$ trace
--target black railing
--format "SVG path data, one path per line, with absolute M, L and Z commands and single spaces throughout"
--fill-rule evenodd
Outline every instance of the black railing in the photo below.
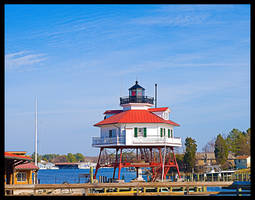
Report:
M 135 96 L 134 97 L 130 96 L 132 97 L 128 96 L 130 97 L 121 97 L 120 100 L 120 105 L 124 104 L 133 103 L 145 103 L 154 104 L 154 99 L 153 97 L 143 96 L 139 97 Z

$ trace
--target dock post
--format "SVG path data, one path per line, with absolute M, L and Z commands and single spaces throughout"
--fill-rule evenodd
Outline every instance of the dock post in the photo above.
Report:
M 237 196 L 243 196 L 239 193 L 242 191 L 241 187 L 240 189 L 238 185 L 237 187 Z
M 90 170 L 90 182 L 92 185 L 93 181 L 93 167 L 91 165 Z
M 189 186 L 186 186 L 186 194 L 189 195 Z

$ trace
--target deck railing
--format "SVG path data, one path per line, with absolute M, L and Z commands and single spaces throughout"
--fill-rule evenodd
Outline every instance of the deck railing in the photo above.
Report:
M 158 137 L 152 136 L 154 137 L 134 137 L 133 139 L 133 143 L 136 144 L 166 144 L 166 145 L 170 144 L 178 146 L 181 146 L 182 145 L 181 138 L 179 137 L 170 138 L 166 137 Z
M 125 144 L 125 137 L 114 137 L 110 138 L 106 137 L 105 138 L 99 137 L 93 137 L 92 140 L 92 146 L 101 145 L 112 145 Z
M 133 140 L 133 144 L 149 144 L 156 145 L 154 144 L 164 145 L 162 144 L 177 146 L 182 146 L 181 139 L 182 138 L 178 137 L 171 138 L 165 137 L 166 138 L 162 137 L 149 136 L 147 137 L 134 137 Z M 106 137 L 105 138 L 99 137 L 93 137 L 92 140 L 92 146 L 107 145 L 122 145 L 126 144 L 125 139 L 125 137 L 114 137 L 110 138 Z
M 120 105 L 130 103 L 146 103 L 153 104 L 154 100 L 154 98 L 153 97 L 143 96 L 130 96 L 128 97 L 121 97 L 120 100 Z

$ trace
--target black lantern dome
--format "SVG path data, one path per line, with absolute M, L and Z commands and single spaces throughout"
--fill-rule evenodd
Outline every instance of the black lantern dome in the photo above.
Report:
M 145 89 L 138 84 L 138 81 L 136 81 L 134 87 L 133 85 L 130 89 L 129 87 L 129 97 L 126 97 L 120 98 L 120 105 L 124 104 L 133 103 L 146 103 L 153 104 L 154 99 L 153 97 L 149 97 L 145 96 Z
M 144 96 L 144 93 L 145 89 L 138 84 L 138 81 L 136 81 L 134 87 L 133 85 L 130 89 L 129 87 L 129 97 L 133 97 L 137 96 L 135 97 L 140 97 Z

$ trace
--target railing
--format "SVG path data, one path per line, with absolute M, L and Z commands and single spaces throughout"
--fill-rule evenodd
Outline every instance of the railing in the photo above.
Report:
M 104 183 L 92 184 L 88 183 L 78 184 L 47 184 L 13 185 L 5 185 L 5 195 L 9 196 L 14 195 L 40 196 L 45 195 L 45 196 L 56 195 L 88 196 L 95 196 L 116 195 L 120 196 L 133 195 L 131 196 L 154 195 L 158 196 L 165 195 L 177 195 L 181 196 L 192 195 L 223 195 L 230 194 L 234 196 L 246 195 L 250 196 L 251 194 L 250 186 L 250 183 L 245 185 L 241 184 L 236 184 L 232 181 L 227 182 L 153 182 L 145 183 L 141 182 L 125 183 Z M 235 191 L 209 191 L 209 187 L 229 187 Z
M 128 97 L 121 97 L 120 100 L 120 105 L 124 104 L 133 103 L 145 103 L 154 104 L 154 99 L 153 97 L 143 96 L 133 96 L 135 97 L 130 96 Z
M 180 146 L 182 145 L 180 137 L 171 138 L 163 137 L 156 137 L 152 136 L 154 137 L 134 137 L 133 140 L 133 144 L 147 144 L 162 145 L 166 144 L 167 145 Z M 115 137 L 109 138 L 93 137 L 92 140 L 92 146 L 107 145 L 114 145 L 125 144 L 125 137 Z
M 92 140 L 92 146 L 101 145 L 106 145 L 117 144 L 115 145 L 121 144 L 125 144 L 125 137 L 119 137 L 105 138 L 97 137 L 93 137 Z
M 170 144 L 178 146 L 182 146 L 181 139 L 180 137 L 169 138 L 167 137 L 163 138 L 165 137 L 134 137 L 133 140 L 133 144 Z

